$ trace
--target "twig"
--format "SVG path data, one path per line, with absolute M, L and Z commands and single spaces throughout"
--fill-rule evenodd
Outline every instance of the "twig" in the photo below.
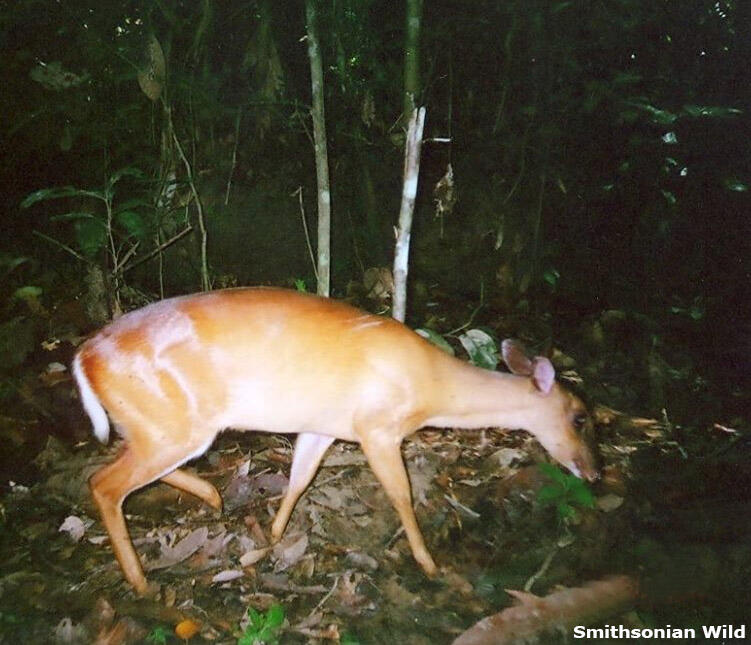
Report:
M 337 587 L 341 576 L 336 576 L 334 583 L 331 588 L 326 594 L 312 610 L 309 615 L 311 615 L 318 611 L 323 605 L 331 596 Z
M 539 569 L 527 581 L 524 586 L 524 591 L 529 592 L 535 583 L 548 569 L 558 549 L 556 544 L 546 557 Z
M 132 264 L 121 269 L 121 273 L 124 273 L 152 258 L 154 256 L 173 244 L 193 230 L 193 226 L 188 224 L 188 227 L 168 240 L 161 244 L 146 255 Z
M 673 442 L 683 458 L 684 459 L 688 459 L 688 453 L 678 440 L 680 438 L 678 435 L 677 429 L 671 422 L 664 407 L 661 411 L 663 422 L 669 434 L 672 438 Z
M 174 129 L 172 122 L 170 109 L 169 113 L 170 125 L 172 136 L 179 155 L 185 167 L 191 192 L 196 203 L 197 216 L 201 235 L 201 259 L 202 289 L 207 292 L 211 288 L 208 271 L 207 248 L 207 233 L 202 205 L 195 183 L 191 165 L 185 154 Z
M 347 211 L 348 219 L 350 226 L 356 260 L 361 270 L 362 275 L 365 273 L 365 269 L 364 265 L 360 256 L 355 230 L 354 224 L 352 218 L 351 211 L 348 207 Z
M 57 246 L 71 254 L 78 259 L 89 264 L 93 263 L 80 254 L 70 247 L 63 243 L 38 231 L 34 230 L 32 233 L 37 236 Z
M 352 469 L 348 467 L 345 467 L 337 473 L 327 478 L 320 481 L 315 481 L 315 488 L 319 488 L 331 482 L 336 480 L 349 473 Z
M 235 125 L 235 137 L 232 156 L 232 163 L 227 182 L 224 204 L 228 205 L 232 179 L 237 161 L 237 153 L 239 138 L 241 115 L 241 108 L 238 109 Z
M 391 548 L 392 544 L 404 533 L 404 527 L 400 526 L 387 542 L 385 548 Z
M 299 120 L 308 139 L 311 145 L 314 146 L 314 142 L 313 137 L 308 128 L 306 121 L 301 113 L 296 109 L 292 117 L 296 117 Z
M 305 215 L 302 191 L 302 186 L 299 186 L 298 189 L 291 194 L 293 196 L 297 195 L 298 197 L 300 211 L 305 238 L 311 261 L 316 281 L 318 281 L 318 275 L 316 262 L 312 247 L 310 240 L 309 232 Z
M 450 331 L 445 334 L 447 336 L 453 336 L 459 332 L 469 327 L 472 323 L 477 314 L 484 305 L 484 280 L 481 280 L 480 291 L 480 301 L 476 308 L 472 312 L 469 318 L 466 323 L 455 329 Z
M 136 251 L 140 245 L 140 241 L 137 241 L 126 253 L 122 260 L 118 261 L 116 259 L 115 266 L 112 273 L 115 273 L 121 271 L 121 267 L 124 266 L 129 259 Z

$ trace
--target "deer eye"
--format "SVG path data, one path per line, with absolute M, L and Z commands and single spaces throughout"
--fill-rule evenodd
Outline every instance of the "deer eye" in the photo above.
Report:
M 574 416 L 573 423 L 574 427 L 578 430 L 583 429 L 586 424 L 587 420 L 587 414 L 582 412 L 583 413 L 578 413 Z

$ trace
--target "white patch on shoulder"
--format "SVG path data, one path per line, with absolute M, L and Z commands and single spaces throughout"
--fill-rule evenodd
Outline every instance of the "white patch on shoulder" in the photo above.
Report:
M 353 320 L 354 325 L 353 326 L 353 330 L 360 330 L 383 325 L 385 321 L 381 318 L 370 314 L 366 314 L 357 318 Z

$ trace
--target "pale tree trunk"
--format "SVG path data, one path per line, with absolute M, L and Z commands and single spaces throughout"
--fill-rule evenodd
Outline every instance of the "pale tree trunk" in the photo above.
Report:
M 406 294 L 410 239 L 413 214 L 417 191 L 421 148 L 425 114 L 425 107 L 413 110 L 410 120 L 405 147 L 404 170 L 404 179 L 395 250 L 394 265 L 394 291 L 392 316 L 403 323 L 406 315 Z
M 316 16 L 316 0 L 306 0 L 306 14 L 308 53 L 311 71 L 312 99 L 312 107 L 311 111 L 313 124 L 317 182 L 318 223 L 317 294 L 327 296 L 330 292 L 330 211 L 331 205 L 324 108 L 323 87 L 323 71 L 319 44 L 315 28 Z
M 408 119 L 417 105 L 420 88 L 419 59 L 419 37 L 421 29 L 422 0 L 407 0 L 406 17 L 404 80 L 404 95 L 403 118 Z

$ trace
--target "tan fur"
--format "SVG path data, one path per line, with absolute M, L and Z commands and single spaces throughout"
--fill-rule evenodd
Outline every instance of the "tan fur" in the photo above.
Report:
M 87 410 L 103 406 L 127 443 L 120 458 L 94 475 L 90 484 L 126 579 L 141 593 L 148 587 L 141 566 L 130 541 L 120 505 L 129 493 L 157 479 L 195 494 L 218 509 L 222 501 L 214 486 L 177 468 L 205 451 L 224 427 L 298 434 L 289 487 L 271 531 L 279 539 L 297 500 L 312 479 L 328 446 L 335 438 L 358 442 L 397 510 L 417 561 L 429 575 L 437 569 L 425 546 L 411 506 L 409 484 L 399 450 L 402 439 L 425 425 L 476 428 L 494 426 L 527 429 L 536 436 L 558 461 L 578 473 L 591 478 L 595 473 L 591 454 L 574 429 L 573 420 L 583 409 L 582 403 L 557 385 L 545 396 L 528 377 L 484 371 L 445 354 L 400 323 L 364 312 L 336 301 L 279 289 L 249 288 L 206 293 L 159 302 L 121 317 L 86 342 L 79 350 L 77 377 L 83 393 L 86 380 L 98 402 L 88 399 Z

